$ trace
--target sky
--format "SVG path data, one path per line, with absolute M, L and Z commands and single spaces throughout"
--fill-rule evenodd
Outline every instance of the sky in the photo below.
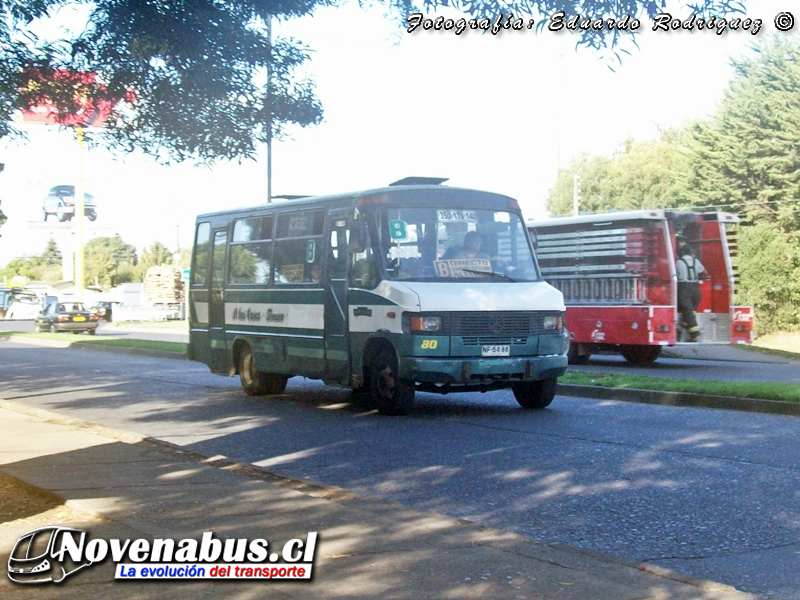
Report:
M 730 60 L 748 54 L 753 43 L 775 32 L 774 16 L 792 8 L 789 0 L 750 0 L 744 16 L 763 20 L 759 34 L 740 30 L 718 35 L 710 31 L 652 31 L 653 22 L 643 18 L 636 46 L 627 42 L 621 64 L 585 49 L 575 49 L 576 36 L 567 31 L 503 30 L 497 35 L 422 29 L 407 34 L 401 23 L 387 19 L 379 8 L 363 9 L 353 2 L 341 8 L 319 9 L 313 16 L 274 24 L 274 37 L 296 37 L 312 50 L 303 72 L 313 79 L 325 113 L 320 126 L 290 129 L 290 138 L 272 144 L 272 195 L 340 193 L 383 186 L 408 175 L 449 177 L 448 185 L 481 189 L 507 194 L 518 200 L 526 218 L 546 218 L 546 198 L 559 170 L 582 152 L 611 155 L 630 137 L 639 141 L 657 138 L 660 127 L 679 127 L 691 119 L 711 117 L 732 76 Z M 82 170 L 85 190 L 96 197 L 98 217 L 94 223 L 85 222 L 84 237 L 118 235 L 141 250 L 157 240 L 172 249 L 191 246 L 194 218 L 200 213 L 265 203 L 267 192 L 266 148 L 255 161 L 221 163 L 211 169 L 182 164 L 165 168 L 140 153 L 117 159 L 101 148 L 80 149 L 71 131 L 26 123 L 27 141 L 0 140 L 0 159 L 7 167 L 0 177 L 0 206 L 10 220 L 0 230 L 0 267 L 16 256 L 41 254 L 51 235 L 64 251 L 76 243 L 74 227 L 42 220 L 41 201 L 51 186 L 76 183 Z M 674 16 L 685 19 L 691 14 L 679 1 L 666 9 Z M 800 22 L 794 30 L 779 35 L 798 36 Z

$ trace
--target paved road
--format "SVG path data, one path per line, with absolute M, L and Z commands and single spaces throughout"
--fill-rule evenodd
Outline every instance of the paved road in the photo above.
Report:
M 443 396 L 420 394 L 416 409 L 408 418 L 387 418 L 358 412 L 347 405 L 347 392 L 295 377 L 281 399 L 249 399 L 239 391 L 237 380 L 211 376 L 201 364 L 95 352 L 28 347 L 0 342 L 0 396 L 113 427 L 141 432 L 210 455 L 224 455 L 290 477 L 338 486 L 378 500 L 389 500 L 462 518 L 548 542 L 558 542 L 662 565 L 781 600 L 800 599 L 800 421 L 796 418 L 712 410 L 667 407 L 559 397 L 547 411 L 522 411 L 508 392 Z

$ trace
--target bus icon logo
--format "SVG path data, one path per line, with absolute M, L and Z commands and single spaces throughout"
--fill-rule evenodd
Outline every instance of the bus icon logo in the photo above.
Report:
M 12 582 L 23 584 L 60 583 L 69 575 L 84 567 L 93 564 L 90 560 L 73 561 L 65 551 L 67 547 L 82 547 L 86 535 L 86 531 L 61 526 L 46 526 L 28 532 L 20 536 L 11 553 L 8 563 L 8 575 Z

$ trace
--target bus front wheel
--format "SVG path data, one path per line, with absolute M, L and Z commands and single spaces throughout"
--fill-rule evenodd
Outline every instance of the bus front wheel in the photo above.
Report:
M 546 379 L 530 382 L 522 382 L 513 384 L 512 390 L 517 401 L 523 409 L 543 409 L 550 405 L 556 395 L 557 385 L 557 378 Z
M 264 395 L 275 395 L 281 393 L 286 389 L 287 377 L 274 374 L 261 372 L 256 369 L 255 361 L 253 353 L 249 346 L 242 350 L 239 361 L 239 373 L 241 385 L 246 394 L 251 396 Z
M 371 400 L 381 414 L 391 416 L 405 415 L 413 404 L 415 393 L 414 383 L 400 378 L 397 372 L 397 361 L 393 353 L 385 350 L 374 361 L 370 369 L 370 382 Z

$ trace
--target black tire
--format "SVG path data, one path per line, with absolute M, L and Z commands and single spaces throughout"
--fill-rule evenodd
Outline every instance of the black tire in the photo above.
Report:
M 279 375 L 261 372 L 256 369 L 255 360 L 251 349 L 248 345 L 241 353 L 239 359 L 239 373 L 241 385 L 246 394 L 251 396 L 264 395 L 274 395 L 283 393 L 287 385 L 288 377 Z
M 522 382 L 513 384 L 512 390 L 517 401 L 523 409 L 543 409 L 550 405 L 556 395 L 557 385 L 557 378 L 546 379 L 530 382 Z
M 399 378 L 397 372 L 397 360 L 393 351 L 383 350 L 373 362 L 370 368 L 370 392 L 371 402 L 381 414 L 388 416 L 397 416 L 407 414 L 413 405 L 415 394 L 414 383 Z
M 88 221 L 94 222 L 96 219 L 97 218 L 95 213 L 89 213 L 86 217 L 90 220 Z
M 96 329 L 90 329 L 86 331 L 88 334 L 94 336 L 96 333 Z
M 370 410 L 375 408 L 372 399 L 369 379 L 366 379 L 362 387 L 351 390 L 350 399 L 351 405 L 359 409 Z
M 632 345 L 630 346 L 622 346 L 620 352 L 627 362 L 634 366 L 643 367 L 649 366 L 653 364 L 661 354 L 661 346 L 654 346 Z
M 71 332 L 74 334 L 72 335 L 78 335 L 82 333 L 81 331 L 75 330 Z
M 46 222 L 47 222 L 49 214 L 47 212 L 43 210 L 43 221 Z

